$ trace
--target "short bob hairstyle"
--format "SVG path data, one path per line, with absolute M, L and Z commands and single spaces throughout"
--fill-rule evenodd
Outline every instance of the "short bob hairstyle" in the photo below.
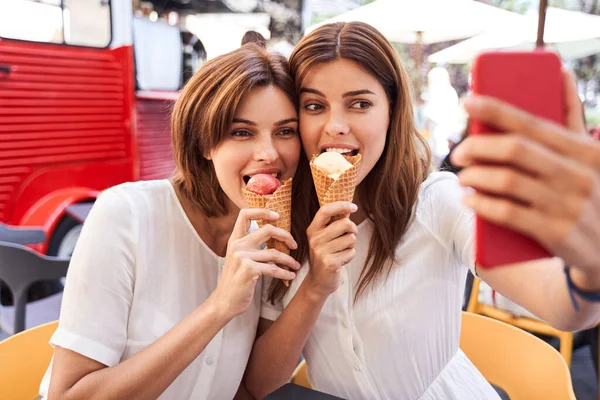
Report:
M 281 89 L 289 98 L 293 105 L 297 108 L 297 101 L 294 82 L 291 77 L 287 60 L 281 55 L 269 53 L 262 44 L 250 42 L 236 50 L 208 61 L 194 75 L 185 86 L 174 106 L 171 121 L 172 147 L 176 165 L 174 184 L 183 197 L 208 217 L 227 215 L 226 197 L 217 179 L 213 163 L 205 157 L 224 139 L 231 126 L 235 112 L 243 97 L 254 89 L 271 85 Z

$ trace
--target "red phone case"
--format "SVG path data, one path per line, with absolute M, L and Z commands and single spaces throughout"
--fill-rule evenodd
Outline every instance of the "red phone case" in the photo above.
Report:
M 533 114 L 564 125 L 563 80 L 561 70 L 561 62 L 557 54 L 545 51 L 537 50 L 530 52 L 490 52 L 479 55 L 474 61 L 471 73 L 472 93 L 491 96 L 512 104 Z M 490 267 L 548 257 L 549 253 L 535 241 L 518 233 L 494 224 L 476 216 L 476 259 L 479 266 Z M 502 133 L 496 128 L 485 125 L 477 121 L 471 121 L 470 134 L 477 135 Z

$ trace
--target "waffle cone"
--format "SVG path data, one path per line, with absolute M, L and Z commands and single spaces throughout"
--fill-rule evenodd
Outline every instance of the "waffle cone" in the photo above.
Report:
M 272 195 L 261 195 L 242 189 L 244 195 L 251 209 L 252 208 L 265 208 L 277 212 L 280 217 L 277 221 L 266 221 L 262 219 L 256 221 L 259 228 L 267 224 L 271 224 L 275 226 L 283 229 L 289 232 L 291 231 L 291 210 L 292 188 L 292 178 L 288 178 Z M 290 250 L 286 244 L 274 239 L 269 239 L 266 243 L 267 248 L 271 249 L 275 249 L 285 254 L 290 255 Z M 284 281 L 287 287 L 288 282 Z
M 319 155 L 314 155 L 311 160 L 310 166 L 314 183 L 320 206 L 339 201 L 353 201 L 357 178 L 362 156 L 359 153 L 358 155 L 345 158 L 354 166 L 344 172 L 335 180 L 331 178 L 323 171 L 314 165 L 313 161 Z

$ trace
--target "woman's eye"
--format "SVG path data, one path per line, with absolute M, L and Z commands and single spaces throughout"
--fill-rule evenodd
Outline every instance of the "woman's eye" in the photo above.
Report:
M 309 104 L 305 106 L 305 109 L 309 111 L 317 111 L 323 108 L 321 105 L 317 104 Z
M 289 129 L 284 129 L 279 132 L 279 135 L 286 136 L 292 136 L 296 134 L 296 131 L 293 129 L 291 129 L 287 128 Z
M 366 109 L 371 107 L 373 105 L 369 102 L 367 101 L 358 101 L 354 103 L 353 103 L 351 107 L 357 109 Z
M 243 130 L 237 130 L 239 131 L 235 131 L 230 134 L 234 137 L 247 137 L 251 136 L 250 132 Z

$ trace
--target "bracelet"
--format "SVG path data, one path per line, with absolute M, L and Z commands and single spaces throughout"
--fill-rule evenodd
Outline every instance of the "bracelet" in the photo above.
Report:
M 590 292 L 584 291 L 577 287 L 572 280 L 570 273 L 570 266 L 565 264 L 564 271 L 566 276 L 568 289 L 571 301 L 576 311 L 579 311 L 579 305 L 575 296 L 575 294 L 587 301 L 594 302 L 600 302 L 600 292 Z

